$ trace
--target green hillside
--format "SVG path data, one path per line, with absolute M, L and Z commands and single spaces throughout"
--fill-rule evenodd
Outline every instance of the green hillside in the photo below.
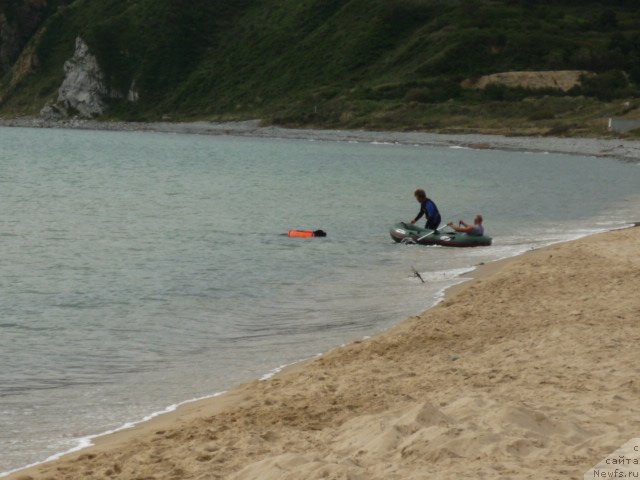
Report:
M 125 92 L 134 81 L 140 95 L 139 102 L 113 101 L 108 117 L 133 120 L 155 120 L 167 115 L 174 119 L 262 118 L 276 123 L 351 127 L 444 129 L 456 126 L 474 128 L 511 116 L 534 126 L 537 121 L 549 128 L 582 121 L 611 111 L 619 114 L 621 99 L 632 101 L 625 108 L 632 111 L 640 82 L 640 1 L 514 0 L 190 0 L 76 0 L 52 9 L 32 41 L 37 59 L 31 72 L 16 81 L 15 74 L 3 78 L 1 114 L 36 114 L 46 101 L 54 99 L 64 75 L 62 65 L 73 53 L 75 37 L 79 35 L 87 42 L 112 86 Z M 482 91 L 461 89 L 460 81 L 486 74 L 522 70 L 586 70 L 597 73 L 566 95 L 556 91 L 530 91 L 517 88 L 495 87 Z

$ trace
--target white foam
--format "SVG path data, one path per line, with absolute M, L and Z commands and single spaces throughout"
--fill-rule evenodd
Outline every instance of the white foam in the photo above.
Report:
M 141 420 L 128 422 L 117 428 L 96 434 L 90 435 L 76 439 L 77 444 L 73 447 L 67 450 L 51 455 L 44 460 L 11 470 L 0 473 L 0 478 L 7 476 L 14 473 L 60 459 L 64 456 L 77 452 L 90 447 L 94 445 L 94 440 L 101 437 L 109 435 L 132 428 L 137 425 L 147 422 L 158 416 L 175 411 L 179 407 L 184 405 L 202 400 L 213 398 L 223 395 L 226 391 L 219 392 L 191 399 L 171 405 L 160 411 L 154 412 L 142 418 Z
M 147 422 L 159 416 L 176 411 L 181 406 L 203 400 L 214 398 L 223 395 L 227 391 L 222 391 L 216 393 L 191 399 L 171 405 L 160 411 L 154 412 L 137 421 L 127 422 L 120 427 L 96 434 L 90 435 L 76 439 L 77 444 L 73 447 L 67 450 L 51 455 L 44 460 L 11 470 L 0 473 L 0 478 L 5 477 L 16 472 L 41 465 L 49 462 L 57 460 L 65 456 L 93 446 L 95 439 L 132 428 L 139 424 Z M 323 355 L 322 352 L 309 357 L 287 364 L 277 367 L 260 377 L 258 381 L 265 381 L 270 379 L 286 368 L 313 358 L 317 358 Z
M 290 364 L 287 364 L 277 367 L 269 372 L 265 374 L 261 377 L 260 376 L 259 381 L 264 381 L 268 380 L 280 372 L 285 368 L 294 364 L 298 362 L 294 362 Z
M 117 428 L 100 433 L 76 439 L 77 444 L 68 450 L 51 455 L 44 460 L 11 470 L 0 473 L 1 478 L 20 471 L 57 460 L 64 456 L 86 449 L 94 445 L 93 441 L 98 438 L 132 428 L 137 425 L 149 421 L 158 416 L 175 411 L 178 407 L 198 401 L 217 397 L 227 392 L 224 391 L 191 399 L 171 405 L 160 411 L 154 412 L 137 421 L 128 422 Z M 520 243 L 509 245 L 493 245 L 490 249 L 494 253 L 504 250 L 504 254 L 498 254 L 498 257 L 489 262 L 515 257 L 527 251 L 559 243 L 575 240 L 599 233 L 627 228 L 633 224 L 616 221 L 600 222 L 601 228 L 583 229 L 563 234 L 558 230 L 558 235 L 553 237 L 544 239 L 538 243 Z M 474 271 L 477 266 L 427 272 L 419 272 L 423 279 L 433 282 L 447 282 L 447 285 L 436 291 L 430 304 L 426 306 L 427 310 L 441 303 L 445 298 L 447 288 L 469 281 L 472 277 L 465 278 L 461 276 Z M 277 367 L 260 377 L 258 381 L 267 381 L 288 367 L 324 355 L 320 353 L 309 357 Z M 471 252 L 480 256 L 486 254 L 486 250 L 481 249 Z M 372 337 L 367 335 L 361 339 L 367 340 Z M 392 145 L 388 143 L 383 144 Z
M 445 270 L 433 271 L 420 272 L 421 277 L 426 281 L 439 282 L 448 282 L 474 270 L 476 267 L 462 267 L 464 268 L 449 269 Z
M 286 368 L 304 362 L 313 358 L 317 358 L 323 355 L 322 353 L 318 353 L 309 357 L 298 360 L 291 363 L 285 364 L 275 368 L 259 378 L 259 381 L 265 381 L 270 379 L 279 373 Z
M 449 288 L 471 280 L 471 278 L 467 278 L 459 277 L 456 281 L 437 291 L 434 297 L 434 302 L 433 300 L 432 304 L 428 307 L 431 308 L 437 305 L 443 301 L 446 297 L 446 290 Z M 475 268 L 470 270 L 471 271 L 475 270 Z
M 509 245 L 494 245 L 490 247 L 492 253 L 497 253 L 497 257 L 487 262 L 497 261 L 518 256 L 528 251 L 556 244 L 580 239 L 595 234 L 627 228 L 632 224 L 621 224 L 621 222 L 611 221 L 607 222 L 602 222 L 600 228 L 582 229 L 563 234 L 550 238 L 543 239 L 538 243 L 520 243 Z M 446 281 L 448 284 L 434 293 L 433 302 L 425 308 L 429 309 L 442 302 L 445 298 L 447 289 L 453 286 L 463 283 L 472 279 L 472 277 L 462 277 L 462 275 L 475 271 L 477 266 L 429 272 L 419 272 L 424 280 L 433 282 Z M 477 249 L 466 253 L 479 256 L 486 255 L 487 250 L 483 249 Z

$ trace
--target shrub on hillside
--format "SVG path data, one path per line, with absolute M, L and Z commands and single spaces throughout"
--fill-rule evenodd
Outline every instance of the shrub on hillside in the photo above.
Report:
M 504 85 L 494 84 L 489 84 L 485 89 L 481 91 L 483 98 L 488 100 L 497 101 L 518 101 L 530 97 L 555 96 L 562 96 L 563 92 L 560 90 L 547 88 L 543 89 L 532 89 L 517 87 L 508 87 Z
M 383 20 L 390 26 L 392 31 L 399 33 L 403 30 L 420 24 L 432 18 L 439 10 L 436 4 L 422 0 L 385 0 L 383 12 Z
M 600 14 L 597 21 L 597 26 L 602 30 L 613 30 L 617 28 L 618 24 L 618 19 L 617 15 L 615 11 L 611 9 L 607 9 Z
M 461 87 L 455 82 L 441 82 L 419 88 L 415 88 L 408 90 L 404 98 L 404 101 L 424 103 L 438 103 L 457 98 L 461 95 L 462 91 Z
M 582 85 L 577 89 L 572 90 L 572 93 L 578 93 L 587 96 L 595 97 L 601 100 L 610 100 L 627 96 L 633 93 L 630 88 L 628 77 L 623 71 L 616 70 L 611 71 L 591 76 L 582 76 Z
M 430 58 L 418 68 L 416 73 L 429 76 L 440 75 L 454 75 L 469 76 L 477 74 L 491 68 L 493 61 L 491 50 L 496 38 L 492 32 L 474 28 L 451 34 L 450 40 L 442 46 L 439 52 Z
M 528 117 L 528 119 L 532 121 L 536 121 L 547 120 L 555 118 L 555 115 L 553 111 L 549 109 L 542 109 L 532 112 Z

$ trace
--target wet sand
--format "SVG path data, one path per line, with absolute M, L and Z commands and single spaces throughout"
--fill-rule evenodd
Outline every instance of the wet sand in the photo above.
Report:
M 628 228 L 541 249 L 478 269 L 475 280 L 450 290 L 441 304 L 373 338 L 337 348 L 321 357 L 290 368 L 268 380 L 247 383 L 222 396 L 190 404 L 133 429 L 99 439 L 95 447 L 10 476 L 11 480 L 50 479 L 323 479 L 384 480 L 472 478 L 477 479 L 578 478 L 599 461 L 639 433 L 640 421 L 638 343 L 640 339 L 640 228 Z

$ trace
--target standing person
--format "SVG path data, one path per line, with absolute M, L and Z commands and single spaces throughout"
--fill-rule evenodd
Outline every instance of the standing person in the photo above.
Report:
M 426 216 L 426 223 L 425 228 L 436 231 L 441 221 L 441 216 L 435 203 L 431 199 L 427 197 L 425 191 L 422 189 L 417 189 L 414 193 L 415 198 L 420 204 L 420 211 L 416 217 L 411 222 L 412 225 L 424 215 Z
M 462 220 L 459 221 L 459 226 L 455 226 L 451 221 L 447 225 L 456 231 L 465 233 L 469 235 L 478 236 L 482 236 L 484 233 L 484 228 L 482 224 L 483 220 L 483 216 L 478 213 L 474 219 L 474 224 L 470 225 L 466 223 Z

